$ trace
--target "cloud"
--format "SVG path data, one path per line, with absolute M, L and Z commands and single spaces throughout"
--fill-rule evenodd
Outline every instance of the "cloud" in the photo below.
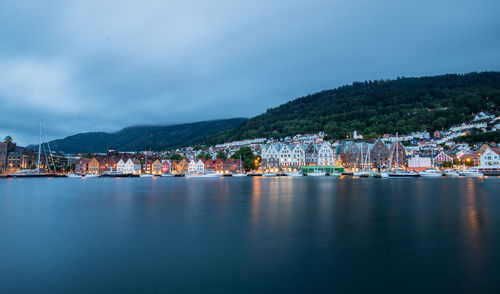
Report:
M 166 124 L 240 116 L 250 117 L 296 97 L 359 80 L 500 69 L 500 40 L 494 37 L 500 33 L 500 20 L 496 14 L 500 7 L 499 1 L 464 2 L 448 1 L 271 1 L 119 1 L 46 1 L 42 3 L 6 0 L 0 4 L 0 103 L 3 114 L 0 118 L 0 135 L 9 133 L 21 144 L 31 143 L 31 125 L 35 130 L 39 118 L 45 118 L 50 138 L 58 138 L 84 131 L 113 131 L 133 124 Z

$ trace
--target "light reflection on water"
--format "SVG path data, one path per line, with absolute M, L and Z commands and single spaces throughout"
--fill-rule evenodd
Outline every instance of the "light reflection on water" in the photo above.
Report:
M 277 292 L 364 292 L 380 290 L 384 292 L 489 292 L 493 290 L 500 267 L 500 203 L 498 179 L 407 179 L 299 178 L 261 178 L 187 179 L 178 178 L 88 179 L 16 179 L 0 181 L 0 293 L 28 292 L 67 293 L 81 288 L 93 293 L 124 292 Z

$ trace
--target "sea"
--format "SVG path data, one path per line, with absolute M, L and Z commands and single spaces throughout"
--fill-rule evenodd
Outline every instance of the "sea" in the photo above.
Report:
M 500 293 L 500 178 L 395 178 L 383 179 L 343 177 L 329 177 L 147 178 L 20 178 L 0 179 L 0 293 L 310 293 Z

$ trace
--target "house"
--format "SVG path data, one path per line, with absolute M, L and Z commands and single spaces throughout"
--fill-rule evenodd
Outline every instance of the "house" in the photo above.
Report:
M 214 163 L 214 165 L 213 169 L 218 173 L 224 173 L 224 161 L 222 159 L 218 158 Z
M 116 171 L 121 173 L 125 173 L 126 171 L 126 161 L 127 159 L 122 158 L 117 162 L 116 167 Z
M 263 167 L 268 168 L 275 168 L 279 167 L 279 159 L 281 147 L 281 143 L 273 143 L 275 144 L 265 145 L 262 148 L 262 157 L 261 155 L 262 160 L 261 162 Z
M 214 160 L 210 159 L 202 161 L 204 162 L 204 170 L 206 171 L 210 170 L 214 170 Z
M 480 155 L 480 163 L 479 167 L 490 168 L 495 168 L 500 169 L 500 148 L 497 148 L 487 147 L 484 152 Z
M 130 174 L 139 174 L 141 170 L 141 166 L 140 161 L 135 158 L 130 158 L 126 161 L 125 166 L 125 173 Z
M 389 149 L 386 145 L 381 139 L 377 139 L 372 147 L 370 151 L 370 160 L 373 168 L 379 169 L 388 167 L 390 154 L 389 153 Z
M 317 156 L 318 160 L 317 165 L 320 166 L 334 166 L 335 164 L 335 155 L 330 143 L 326 142 L 325 142 L 320 145 L 319 146 Z
M 196 173 L 200 174 L 204 173 L 204 166 L 205 166 L 203 161 L 202 160 L 198 160 L 196 164 Z
M 317 160 L 318 150 L 315 144 L 310 144 L 305 151 L 305 165 L 317 165 Z
M 185 158 L 178 163 L 177 170 L 177 172 L 180 174 L 187 174 L 188 172 L 188 167 L 189 163 L 187 159 Z
M 152 164 L 151 169 L 152 174 L 157 175 L 163 174 L 162 173 L 162 169 L 163 165 L 161 161 L 159 159 L 155 159 Z
M 432 167 L 432 161 L 431 157 L 420 157 L 418 155 L 408 159 L 408 170 L 415 171 L 421 171 Z
M 289 145 L 285 144 L 280 144 L 279 153 L 278 151 L 279 157 L 279 166 L 282 167 L 287 167 L 292 165 L 292 149 Z
M 148 161 L 144 161 L 144 163 L 142 165 L 142 173 L 147 174 L 152 174 L 152 168 L 153 160 L 149 159 L 146 160 Z
M 162 163 L 162 168 L 161 170 L 163 174 L 167 174 L 170 173 L 171 169 L 171 162 L 168 160 L 163 160 Z
M 90 158 L 80 158 L 75 164 L 75 173 L 82 174 L 87 174 L 88 172 L 88 165 L 91 160 Z
M 305 157 L 306 157 L 305 152 L 307 148 L 307 145 L 303 144 L 296 144 L 292 150 L 292 166 L 297 167 L 299 167 L 305 165 L 306 160 Z
M 188 165 L 188 173 L 191 174 L 195 174 L 197 171 L 197 161 L 193 159 L 191 160 L 190 161 Z
M 105 172 L 106 171 L 117 171 L 117 159 L 115 158 L 109 158 L 106 162 Z
M 89 162 L 87 166 L 87 173 L 94 174 L 98 174 L 99 172 L 99 168 L 100 164 L 99 160 L 95 157 L 93 157 Z
M 444 162 L 453 162 L 453 158 L 448 155 L 442 151 L 441 151 L 434 157 L 433 158 L 433 162 L 434 166 L 439 166 Z

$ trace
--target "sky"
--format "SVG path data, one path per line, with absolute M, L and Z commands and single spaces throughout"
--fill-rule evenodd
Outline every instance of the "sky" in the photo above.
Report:
M 46 139 L 55 139 L 81 132 L 96 131 L 115 131 L 131 125 L 170 124 L 234 117 L 252 117 L 292 99 L 357 81 L 478 71 L 500 70 L 500 1 L 496 0 L 414 0 L 377 1 L 367 0 L 233 1 L 218 0 L 206 1 L 128 0 L 44 1 L 1 0 L 0 8 L 0 138 L 10 134 L 19 145 L 38 142 L 39 120 L 43 119 Z

